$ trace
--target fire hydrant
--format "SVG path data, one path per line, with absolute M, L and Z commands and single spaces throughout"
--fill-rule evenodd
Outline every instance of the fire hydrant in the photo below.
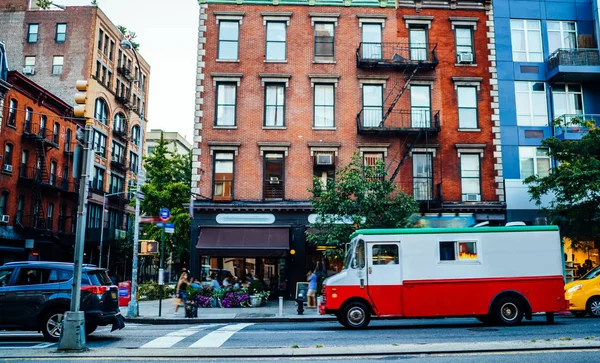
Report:
M 298 315 L 303 315 L 304 310 L 303 303 L 304 305 L 304 301 L 303 294 L 299 292 L 298 297 L 296 300 L 298 308 L 297 306 L 297 309 Z

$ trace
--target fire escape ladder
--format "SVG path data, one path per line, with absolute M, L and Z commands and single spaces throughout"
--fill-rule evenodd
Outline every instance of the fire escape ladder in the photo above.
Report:
M 380 127 L 383 127 L 385 122 L 400 99 L 403 94 L 410 85 L 410 83 L 413 78 L 419 69 L 421 64 L 421 62 L 419 62 L 409 75 L 404 84 L 392 102 L 384 115 L 380 124 Z
M 420 139 L 421 135 L 426 131 L 420 130 L 416 133 L 416 135 L 414 139 L 408 147 L 402 158 L 398 164 L 396 168 L 390 178 L 390 182 L 393 182 L 399 173 L 400 170 L 404 163 L 405 163 L 413 148 Z M 408 135 L 407 138 L 409 137 Z

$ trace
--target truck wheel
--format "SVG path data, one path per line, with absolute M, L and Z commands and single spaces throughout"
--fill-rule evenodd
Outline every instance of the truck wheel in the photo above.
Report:
M 587 311 L 591 317 L 600 317 L 600 297 L 593 297 L 588 300 L 587 305 Z
M 362 329 L 367 327 L 370 321 L 370 309 L 366 307 L 363 303 L 357 302 L 352 302 L 344 309 L 343 320 L 342 324 L 348 328 L 353 329 Z
M 64 314 L 63 310 L 56 309 L 52 309 L 43 315 L 40 325 L 40 329 L 46 340 L 53 341 L 58 341 L 60 337 L 62 328 L 62 322 Z
M 522 320 L 524 313 L 523 309 L 522 304 L 519 300 L 513 297 L 503 297 L 494 304 L 493 312 L 492 313 L 497 323 L 501 325 L 505 325 L 509 326 L 514 325 L 518 325 Z
M 95 324 L 85 324 L 85 334 L 88 335 L 92 334 L 97 328 L 99 326 Z
M 582 318 L 586 316 L 587 315 L 587 311 L 571 311 L 571 314 L 578 318 Z
M 337 321 L 342 325 L 346 327 L 347 327 L 346 322 L 344 318 L 344 316 L 342 312 L 336 314 Z

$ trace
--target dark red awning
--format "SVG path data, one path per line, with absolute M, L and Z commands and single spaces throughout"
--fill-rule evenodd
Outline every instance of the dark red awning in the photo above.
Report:
M 196 248 L 200 255 L 209 256 L 232 257 L 285 257 L 289 249 L 289 228 L 247 228 L 223 227 L 217 228 L 205 227 L 201 229 Z

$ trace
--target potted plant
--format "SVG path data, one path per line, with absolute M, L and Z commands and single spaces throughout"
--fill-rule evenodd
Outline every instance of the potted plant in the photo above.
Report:
M 223 296 L 221 300 L 221 306 L 224 308 L 240 307 L 244 307 L 248 306 L 250 302 L 250 298 L 246 292 L 240 289 L 221 289 L 224 291 Z
M 208 308 L 217 305 L 212 305 L 215 300 L 213 297 L 213 287 L 209 285 L 205 284 L 201 285 L 198 291 L 196 298 L 198 305 L 198 307 L 204 308 Z
M 250 298 L 250 303 L 252 307 L 257 307 L 261 305 L 263 300 L 263 297 L 264 289 L 261 282 L 257 280 L 253 280 L 248 287 L 248 294 Z
M 197 318 L 198 300 L 199 289 L 194 288 L 189 286 L 186 290 L 186 295 L 184 300 L 185 316 L 187 318 Z
M 222 289 L 212 291 L 212 299 L 213 297 L 212 306 L 215 307 L 219 307 L 223 306 L 221 304 L 222 300 L 224 297 L 227 290 L 227 289 L 222 288 Z

